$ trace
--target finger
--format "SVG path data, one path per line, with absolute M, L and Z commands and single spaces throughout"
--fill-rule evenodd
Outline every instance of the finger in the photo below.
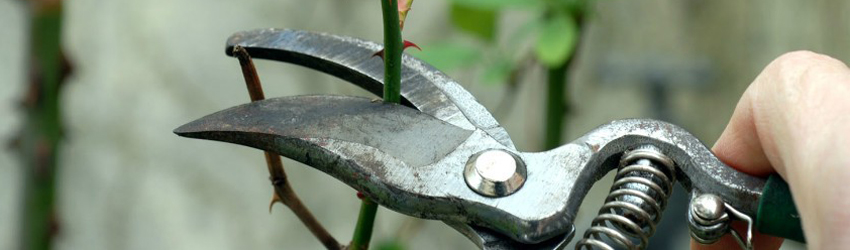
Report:
M 850 145 L 850 132 L 850 105 L 846 98 L 850 93 L 850 72 L 845 64 L 829 57 L 810 52 L 793 52 L 782 56 L 772 62 L 755 80 L 743 95 L 729 123 L 713 149 L 721 161 L 743 172 L 755 175 L 766 175 L 776 171 L 789 183 L 797 207 L 800 212 L 807 241 L 814 250 L 827 245 L 836 249 L 850 249 L 850 227 L 845 226 L 850 222 L 850 213 L 845 212 L 850 205 L 843 197 L 850 196 L 850 189 L 842 188 L 850 177 Z M 694 246 L 694 249 L 723 249 L 730 244 L 721 242 L 711 246 Z M 762 242 L 769 238 L 755 237 L 755 242 Z M 726 238 L 725 242 L 735 242 Z
M 752 90 L 748 89 L 739 102 L 726 128 L 712 149 L 720 160 L 726 164 L 740 171 L 755 175 L 763 176 L 774 172 L 769 160 L 764 152 L 761 141 L 756 130 L 752 112 Z M 718 241 L 709 245 L 701 244 L 691 239 L 691 249 L 698 250 L 723 250 L 740 249 L 739 243 L 730 234 L 726 234 Z M 755 232 L 752 243 L 759 249 L 779 249 L 784 239 L 759 234 Z M 733 228 L 746 238 L 746 225 L 735 221 Z
M 750 174 L 760 176 L 764 176 L 774 172 L 769 160 L 764 152 L 761 141 L 764 139 L 759 137 L 754 121 L 752 105 L 754 87 L 752 84 L 742 97 L 737 106 L 726 128 L 719 138 L 712 149 L 719 159 L 728 165 L 740 171 Z
M 762 128 L 761 135 L 758 128 L 764 124 L 757 124 L 754 106 L 760 103 L 756 103 L 759 96 L 764 101 L 765 97 L 759 95 L 764 85 L 759 82 L 772 81 L 771 77 L 773 73 L 768 66 L 755 80 L 744 93 L 739 101 L 727 126 L 712 149 L 718 158 L 726 164 L 740 171 L 757 176 L 765 176 L 775 172 L 773 165 L 766 152 L 764 145 L 770 146 L 775 143 L 770 133 L 764 133 L 766 128 Z M 713 244 L 706 245 L 691 241 L 691 249 L 710 250 L 714 249 L 719 250 L 737 249 L 741 247 L 729 233 Z M 778 249 L 783 239 L 758 234 L 753 237 L 753 245 L 758 245 L 758 249 Z M 736 222 L 733 227 L 745 236 L 746 231 L 741 230 L 746 228 Z

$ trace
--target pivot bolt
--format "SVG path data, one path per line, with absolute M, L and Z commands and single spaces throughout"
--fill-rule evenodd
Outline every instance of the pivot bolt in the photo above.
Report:
M 490 149 L 472 155 L 465 166 L 464 177 L 467 184 L 472 190 L 481 195 L 492 197 L 501 197 L 509 195 L 517 191 L 523 184 L 527 176 L 526 167 L 522 160 L 516 155 L 510 152 L 499 149 Z
M 716 195 L 712 194 L 703 194 L 694 198 L 692 208 L 694 213 L 701 219 L 708 221 L 714 221 L 720 219 L 725 213 L 725 207 L 724 203 L 721 198 Z
M 711 244 L 717 241 L 730 230 L 729 217 L 726 211 L 725 203 L 719 196 L 712 194 L 702 194 L 693 198 L 691 202 L 688 217 L 690 233 L 693 239 L 702 244 Z

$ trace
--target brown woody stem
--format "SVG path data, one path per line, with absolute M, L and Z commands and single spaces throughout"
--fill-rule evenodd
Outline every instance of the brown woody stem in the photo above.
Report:
M 286 176 L 280 156 L 272 152 L 265 151 L 265 157 L 272 184 L 276 195 L 280 202 L 290 208 L 293 212 L 318 240 L 319 239 L 326 248 L 336 250 L 342 247 L 335 238 L 331 235 L 302 203 L 290 185 Z M 242 46 L 234 46 L 233 53 L 239 60 L 248 91 L 252 102 L 265 99 L 261 83 L 249 53 Z

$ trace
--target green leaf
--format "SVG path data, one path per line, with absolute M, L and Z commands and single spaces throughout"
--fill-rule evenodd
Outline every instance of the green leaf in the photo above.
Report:
M 474 7 L 481 9 L 495 10 L 508 7 L 532 7 L 537 6 L 544 2 L 544 0 L 450 0 L 451 4 L 456 4 Z
M 423 51 L 411 50 L 410 54 L 430 64 L 436 68 L 443 71 L 448 71 L 454 69 L 471 66 L 480 59 L 481 55 L 479 50 L 473 47 L 455 43 L 444 43 L 425 46 L 423 46 Z
M 452 24 L 461 30 L 489 42 L 493 40 L 496 30 L 497 12 L 494 10 L 483 9 L 460 4 L 451 4 L 450 15 Z
M 537 57 L 540 62 L 549 67 L 554 67 L 566 61 L 574 49 L 577 39 L 577 26 L 574 20 L 569 16 L 561 12 L 557 12 L 544 21 L 539 31 L 537 42 L 535 48 L 535 52 Z

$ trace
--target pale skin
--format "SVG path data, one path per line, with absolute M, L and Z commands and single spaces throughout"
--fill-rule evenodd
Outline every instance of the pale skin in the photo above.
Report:
M 728 125 L 712 149 L 723 162 L 741 171 L 755 175 L 764 176 L 777 171 L 788 183 L 800 214 L 808 249 L 850 249 L 850 172 L 850 70 L 844 63 L 828 56 L 806 51 L 797 51 L 782 55 L 769 64 L 757 77 L 744 93 L 737 106 Z M 701 245 L 692 241 L 691 248 L 702 250 L 720 250 L 739 249 L 737 243 L 728 235 L 714 245 Z M 783 239 L 760 235 L 754 238 L 755 249 L 778 249 Z

